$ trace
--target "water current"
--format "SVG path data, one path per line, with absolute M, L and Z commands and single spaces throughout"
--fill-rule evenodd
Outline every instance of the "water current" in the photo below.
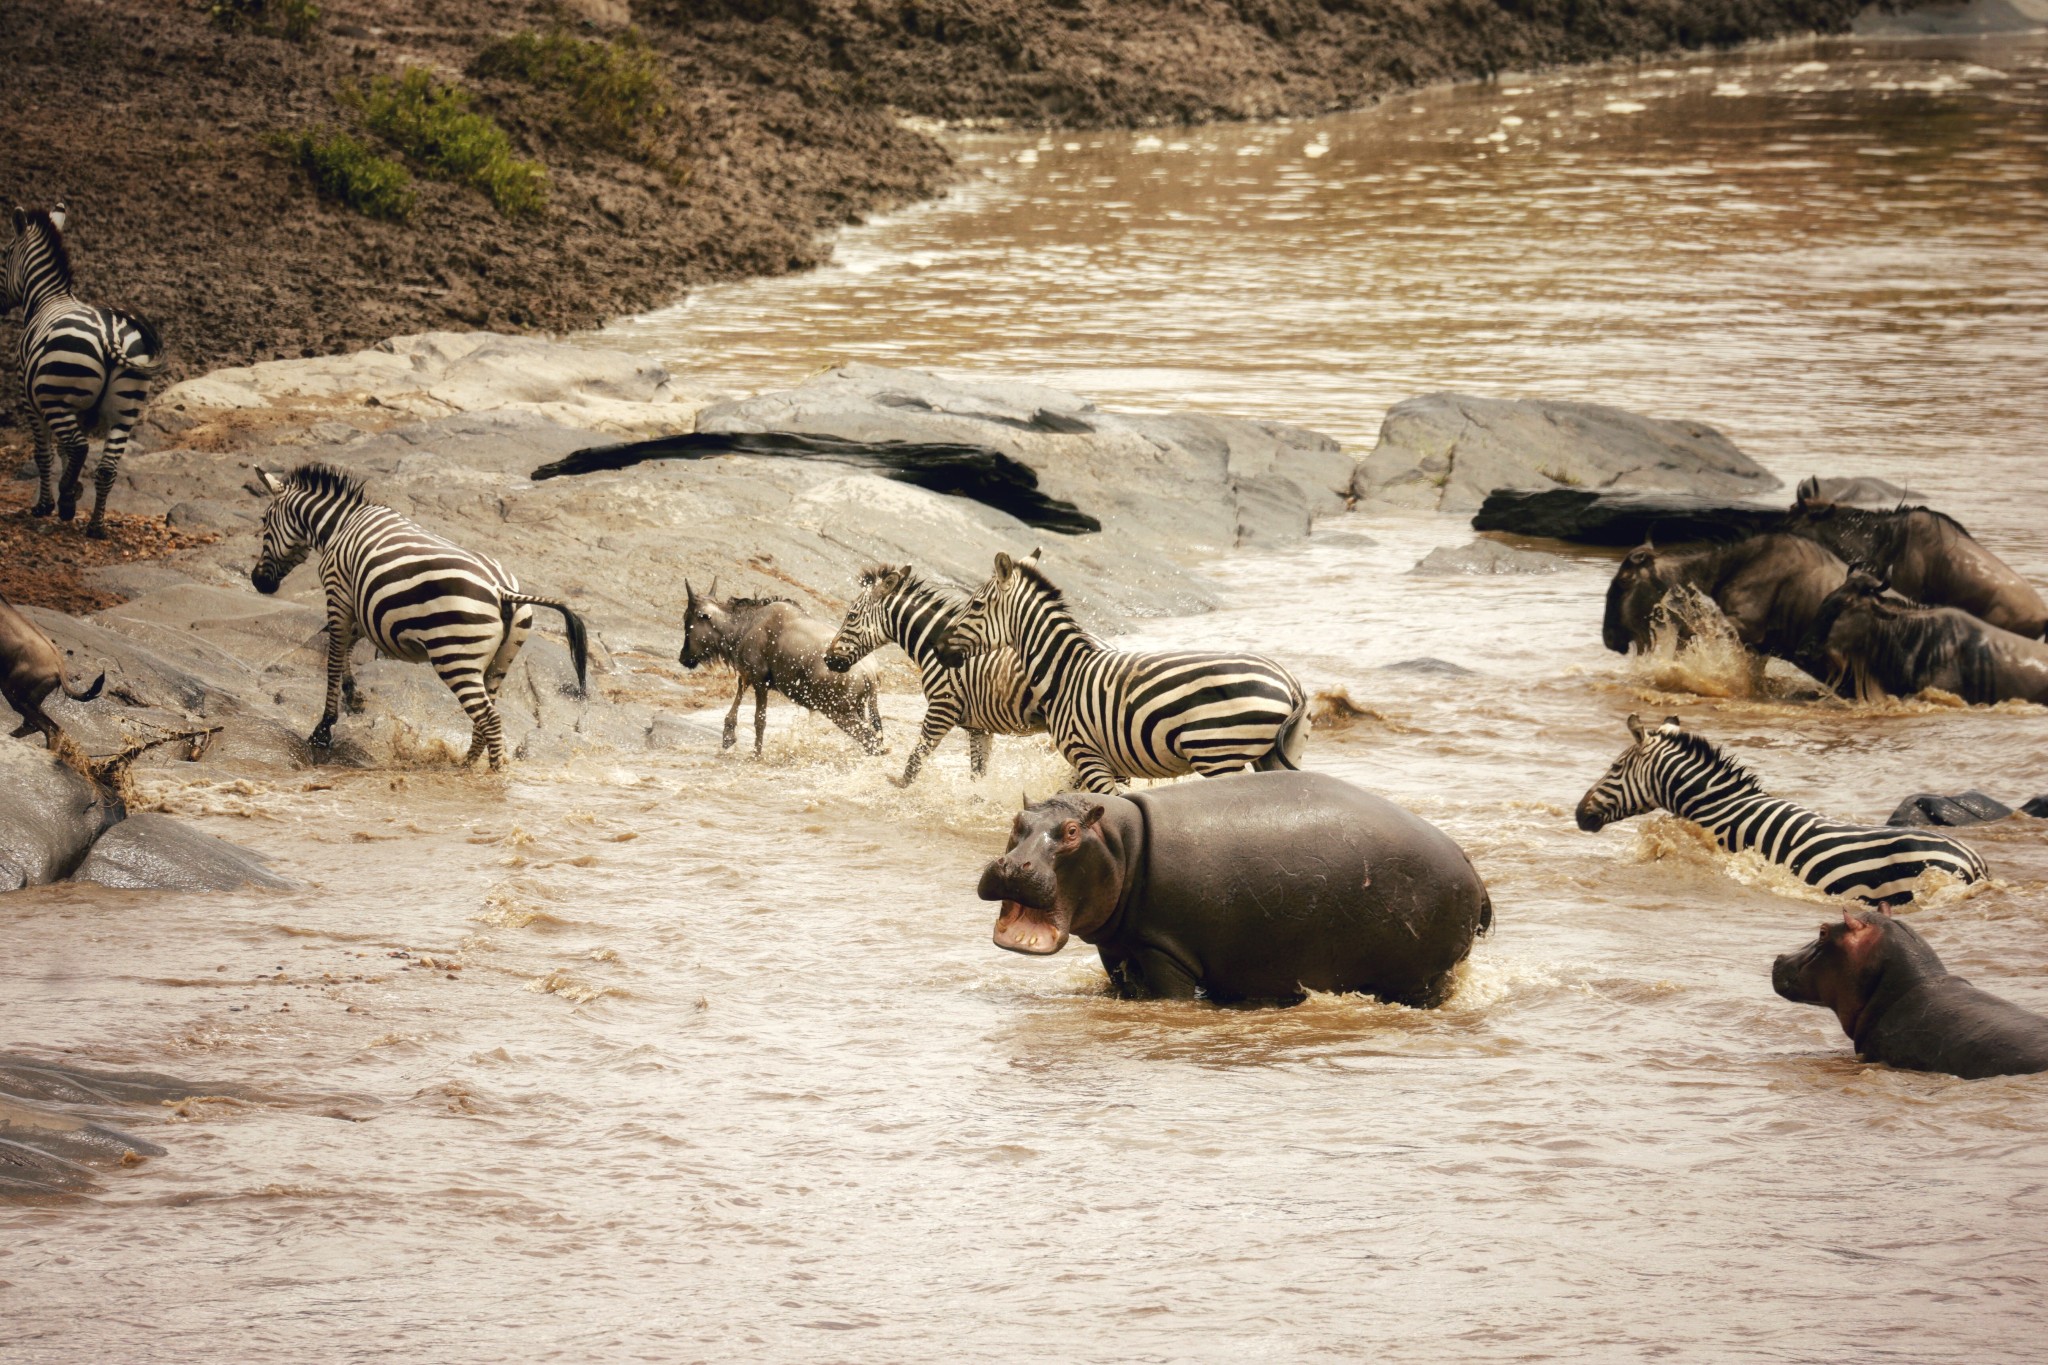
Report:
M 2037 1358 L 2048 1313 L 2048 1090 L 2038 1078 L 1967 1082 L 1858 1065 L 1831 1017 L 1775 998 L 1768 963 L 1840 909 L 1658 817 L 1582 835 L 1570 808 L 1622 746 L 1627 712 L 1676 713 L 1749 759 L 1773 791 L 1876 822 L 1907 792 L 1981 787 L 2012 803 L 2048 789 L 2048 721 L 2039 709 L 1818 703 L 1782 673 L 1756 698 L 1725 659 L 1620 660 L 1598 642 L 1607 559 L 1576 555 L 1550 575 L 1444 580 L 1406 572 L 1428 549 L 1470 538 L 1455 518 L 1355 515 L 1325 521 L 1306 547 L 1209 565 L 1231 602 L 1203 618 L 1143 621 L 1137 640 L 1258 646 L 1366 713 L 1312 740 L 1310 763 L 1387 793 L 1451 831 L 1486 874 L 1499 917 L 1445 1008 L 1426 1013 L 1339 998 L 1263 1013 L 1115 1002 L 1083 944 L 1048 962 L 999 953 L 972 884 L 1023 788 L 1050 791 L 1063 770 L 1041 747 L 1000 741 L 991 778 L 970 783 L 960 739 L 908 795 L 824 724 L 778 718 L 764 761 L 671 755 L 521 767 L 496 784 L 443 767 L 146 779 L 168 807 L 277 857 L 309 891 L 198 897 L 52 888 L 7 898 L 6 1043 L 250 1087 L 253 1099 L 184 1102 L 142 1130 L 171 1150 L 79 1202 L 0 1208 L 0 1354 L 7 1358 L 996 1360 Z M 1839 39 L 1435 92 L 1316 122 L 1143 133 L 959 138 L 967 182 L 947 199 L 848 231 L 833 266 L 805 277 L 716 288 L 608 334 L 709 383 L 756 389 L 850 359 L 1039 377 L 1124 408 L 1203 408 L 1297 422 L 1366 448 L 1389 404 L 1432 389 L 1583 399 L 1714 423 L 1780 475 L 1878 473 L 1950 511 L 2035 582 L 2048 581 L 2048 36 L 1902 42 Z M 1914 912 L 1951 967 L 2020 1002 L 2048 1010 L 2048 846 L 2017 821 L 1974 836 L 1997 880 Z

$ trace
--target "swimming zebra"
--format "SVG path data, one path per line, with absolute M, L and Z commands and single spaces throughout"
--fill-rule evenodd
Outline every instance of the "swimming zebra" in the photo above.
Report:
M 315 550 L 320 551 L 328 624 L 327 691 L 323 716 L 308 742 L 327 749 L 344 694 L 352 711 L 360 709 L 349 659 L 359 633 L 391 657 L 431 664 L 474 723 L 467 764 L 486 751 L 493 771 L 505 760 L 496 698 L 499 687 L 531 629 L 533 606 L 545 606 L 563 615 L 580 691 L 587 677 L 587 636 L 582 619 L 560 602 L 518 591 L 516 579 L 493 560 L 433 535 L 391 509 L 369 501 L 359 480 L 327 465 L 302 465 L 281 481 L 265 469 L 256 472 L 274 496 L 261 523 L 261 555 L 250 577 L 259 593 L 274 594 L 288 573 Z
M 1004 647 L 964 660 L 957 669 L 939 661 L 938 648 L 966 608 L 967 596 L 924 580 L 910 565 L 876 566 L 861 573 L 861 589 L 824 656 L 828 668 L 842 673 L 885 643 L 898 643 L 918 667 L 927 704 L 917 743 L 896 786 L 909 786 L 932 751 L 958 725 L 968 730 L 972 775 L 984 774 L 995 734 L 1021 735 L 1045 731 L 1045 721 L 1027 701 L 1022 661 L 1014 648 Z
M 1948 835 L 1924 830 L 1860 826 L 1837 821 L 1760 790 L 1757 778 L 1702 737 L 1684 731 L 1677 716 L 1648 731 L 1633 714 L 1627 722 L 1634 741 L 1577 806 L 1577 825 L 1589 832 L 1659 807 L 1702 826 L 1730 853 L 1753 848 L 1826 894 L 1851 896 L 1880 905 L 1898 905 L 1913 899 L 1912 883 L 1927 869 L 1941 869 L 1968 883 L 1986 876 L 1985 863 L 1975 851 Z
M 1055 743 L 1078 771 L 1081 789 L 1109 795 L 1132 777 L 1170 777 L 1192 772 L 1209 776 L 1253 766 L 1263 770 L 1297 768 L 1308 725 L 1305 691 L 1285 668 L 1258 655 L 1203 652 L 1134 652 L 1109 649 L 1078 626 L 1059 591 L 1033 564 L 998 554 L 992 578 L 974 595 L 937 654 L 949 667 L 1000 646 L 1013 645 L 1023 658 L 1028 699 L 1041 710 Z
M 104 433 L 104 446 L 94 474 L 95 500 L 86 535 L 105 538 L 104 508 L 132 430 L 145 405 L 149 380 L 165 366 L 164 348 L 155 330 L 145 320 L 121 311 L 83 304 L 72 295 L 73 272 L 61 235 L 67 217 L 61 203 L 49 211 L 13 209 L 15 233 L 0 271 L 0 313 L 23 308 L 18 375 L 34 433 L 41 492 L 31 515 L 48 516 L 54 509 L 64 521 L 74 517 L 91 434 Z M 53 498 L 53 465 L 62 456 L 62 479 Z

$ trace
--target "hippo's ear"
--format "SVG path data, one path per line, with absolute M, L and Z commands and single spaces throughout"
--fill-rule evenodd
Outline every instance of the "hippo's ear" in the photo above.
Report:
M 1098 803 L 1091 805 L 1082 818 L 1080 823 L 1083 830 L 1092 828 L 1099 824 L 1105 814 L 1106 807 Z
M 1644 730 L 1638 714 L 1632 713 L 1627 718 L 1627 727 L 1636 741 L 1641 742 L 1644 737 Z

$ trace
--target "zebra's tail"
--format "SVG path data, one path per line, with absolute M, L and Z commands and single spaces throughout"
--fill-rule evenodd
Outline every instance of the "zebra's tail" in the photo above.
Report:
M 1300 770 L 1301 758 L 1310 726 L 1308 704 L 1305 694 L 1298 698 L 1294 709 L 1283 723 L 1272 748 L 1254 764 L 1255 768 L 1262 771 Z
M 75 701 L 86 702 L 93 700 L 100 694 L 105 678 L 105 673 L 101 672 L 86 689 L 81 692 L 73 690 L 69 684 L 60 679 L 60 687 L 66 696 Z
M 136 314 L 121 311 L 117 314 L 135 328 L 141 337 L 140 347 L 131 347 L 124 351 L 123 359 L 129 368 L 146 377 L 155 375 L 163 369 L 167 362 L 167 352 L 160 335 L 152 323 Z
M 577 696 L 587 696 L 587 667 L 588 649 L 587 630 L 581 617 L 566 605 L 548 598 L 517 592 L 506 592 L 501 595 L 502 609 L 508 623 L 513 608 L 522 604 L 549 608 L 557 612 L 563 617 L 577 676 Z

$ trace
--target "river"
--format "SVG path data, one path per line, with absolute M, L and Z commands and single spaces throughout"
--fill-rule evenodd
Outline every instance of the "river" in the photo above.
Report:
M 212 1078 L 236 1097 L 184 1102 L 139 1129 L 171 1149 L 78 1202 L 0 1208 L 0 1337 L 7 1359 L 231 1359 L 1087 1360 L 2032 1359 L 2048 1313 L 2048 1090 L 2038 1078 L 1968 1082 L 1859 1066 L 1831 1016 L 1774 997 L 1768 964 L 1840 909 L 1659 817 L 1582 835 L 1570 808 L 1623 745 L 1626 713 L 1681 714 L 1795 799 L 1877 822 L 1908 792 L 1981 787 L 2012 803 L 2048 789 L 2048 739 L 2040 709 L 1819 704 L 1785 672 L 1751 698 L 1714 659 L 1621 660 L 1599 646 L 1607 558 L 1574 555 L 1554 574 L 1469 580 L 1410 576 L 1423 553 L 1470 537 L 1454 518 L 1356 514 L 1325 522 L 1305 547 L 1211 565 L 1231 601 L 1205 617 L 1140 622 L 1139 641 L 1257 645 L 1368 713 L 1311 741 L 1310 762 L 1386 793 L 1451 831 L 1487 876 L 1498 917 L 1445 1008 L 1427 1013 L 1338 998 L 1273 1012 L 1114 1001 L 1084 944 L 1048 962 L 999 953 L 972 884 L 1023 789 L 1050 791 L 1062 770 L 1042 748 L 1000 740 L 991 778 L 972 784 L 957 738 L 909 795 L 823 724 L 777 722 L 765 759 L 585 759 L 488 784 L 442 766 L 148 779 L 165 806 L 278 858 L 309 891 L 196 898 L 48 888 L 6 900 L 8 1039 L 90 1062 Z M 961 137 L 962 189 L 846 233 L 827 270 L 713 290 L 607 333 L 709 383 L 757 389 L 848 359 L 1032 376 L 1126 408 L 1198 407 L 1300 423 L 1367 448 L 1388 405 L 1431 389 L 1592 400 L 1717 425 L 1789 483 L 1809 473 L 1881 474 L 1953 513 L 2024 574 L 2047 582 L 2048 36 L 1967 40 L 1830 40 L 1427 93 L 1317 122 L 1126 134 Z M 2048 1010 L 2048 846 L 2018 821 L 1973 835 L 1996 879 L 1913 912 L 1951 967 L 2024 1004 Z

